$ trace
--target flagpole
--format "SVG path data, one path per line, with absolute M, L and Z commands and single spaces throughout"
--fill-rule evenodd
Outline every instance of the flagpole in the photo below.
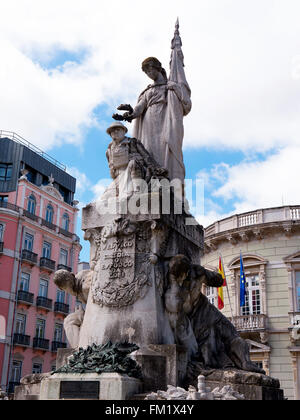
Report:
M 226 281 L 226 288 L 228 296 L 229 303 L 231 312 L 232 320 L 233 320 L 234 316 L 233 318 L 233 313 L 230 297 L 228 285 L 227 279 Z M 221 253 L 220 252 L 220 256 L 222 265 L 224 272 L 225 278 L 226 280 L 225 270 L 223 260 Z

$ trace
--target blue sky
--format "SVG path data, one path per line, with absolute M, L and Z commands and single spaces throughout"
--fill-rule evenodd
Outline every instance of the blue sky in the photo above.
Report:
M 299 23 L 300 5 L 298 0 L 221 0 L 189 0 L 188 6 L 179 0 L 152 1 L 150 5 L 143 1 L 132 0 L 130 9 L 120 0 L 108 4 L 102 0 L 88 0 L 84 2 L 36 0 L 4 2 L 0 0 L 0 46 L 3 58 L 0 68 L 0 128 L 16 132 L 66 165 L 69 172 L 78 179 L 77 198 L 82 206 L 95 199 L 102 192 L 101 179 L 110 177 L 104 153 L 110 140 L 105 131 L 117 106 L 121 103 L 135 104 L 139 93 L 150 83 L 139 65 L 148 56 L 157 56 L 167 70 L 170 56 L 170 45 L 177 15 L 180 19 L 187 78 L 192 90 L 193 110 L 185 120 L 184 156 L 188 179 L 203 179 L 205 190 L 204 214 L 197 214 L 197 218 L 204 226 L 232 214 L 285 204 L 299 204 L 300 198 L 298 167 L 300 152 L 300 28 Z M 88 246 L 83 243 L 82 260 L 88 260 Z

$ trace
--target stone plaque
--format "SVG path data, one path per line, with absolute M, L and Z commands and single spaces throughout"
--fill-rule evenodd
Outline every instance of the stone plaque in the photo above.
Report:
M 99 400 L 100 388 L 100 381 L 62 381 L 60 384 L 60 399 L 84 399 Z
M 137 233 L 127 234 L 119 234 L 110 234 L 102 237 L 100 252 L 98 254 L 98 262 L 95 269 L 95 275 L 91 287 L 93 302 L 101 306 L 119 308 L 128 306 L 133 304 L 140 298 L 144 297 L 151 283 L 149 276 L 150 261 L 147 253 L 143 252 L 137 252 L 138 248 L 145 243 L 145 239 L 137 237 Z

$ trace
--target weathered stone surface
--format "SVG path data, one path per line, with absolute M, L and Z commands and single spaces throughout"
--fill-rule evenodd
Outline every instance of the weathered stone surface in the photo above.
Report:
M 284 398 L 283 392 L 280 388 L 280 383 L 277 379 L 261 374 L 252 372 L 248 372 L 235 369 L 223 370 L 206 370 L 196 363 L 190 363 L 188 369 L 188 373 L 184 383 L 186 387 L 189 384 L 196 385 L 198 375 L 202 375 L 205 376 L 207 387 L 208 385 L 211 389 L 220 388 L 229 385 L 237 392 L 244 395 L 246 400 L 283 400 Z
M 56 369 L 58 369 L 67 364 L 68 360 L 68 358 L 77 350 L 75 349 L 69 349 L 71 348 L 64 349 L 60 348 L 62 349 L 58 349 L 56 359 Z
M 63 399 L 62 389 L 61 383 L 73 382 L 75 388 L 77 384 L 83 383 L 79 387 L 81 390 L 85 383 L 97 382 L 99 391 L 98 396 L 93 395 L 89 397 L 86 395 L 84 399 L 111 400 L 125 400 L 142 391 L 142 384 L 140 380 L 115 373 L 108 373 L 99 375 L 94 373 L 84 374 L 55 374 L 52 376 L 43 380 L 41 386 L 40 400 L 58 400 Z M 68 399 L 82 399 L 78 397 L 77 392 L 74 392 L 74 398 L 68 394 Z
M 225 386 L 222 388 L 215 388 L 212 392 L 206 385 L 205 376 L 200 376 L 197 378 L 198 382 L 198 388 L 191 386 L 189 387 L 188 391 L 180 387 L 168 386 L 167 391 L 158 391 L 147 395 L 144 399 L 147 400 L 245 400 L 244 395 L 240 394 L 236 391 L 229 385 Z

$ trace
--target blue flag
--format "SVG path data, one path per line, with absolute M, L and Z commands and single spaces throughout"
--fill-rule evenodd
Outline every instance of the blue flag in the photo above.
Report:
M 246 293 L 246 280 L 244 270 L 243 262 L 242 253 L 240 255 L 240 307 L 244 307 L 246 302 L 245 303 Z

